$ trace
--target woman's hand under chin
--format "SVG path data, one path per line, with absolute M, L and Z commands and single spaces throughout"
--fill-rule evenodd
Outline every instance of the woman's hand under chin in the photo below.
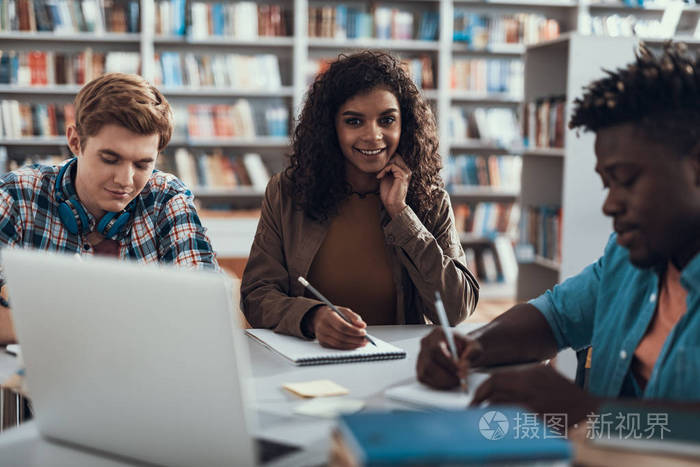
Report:
M 401 212 L 406 206 L 406 199 L 408 188 L 412 173 L 400 155 L 396 152 L 389 160 L 387 164 L 376 176 L 380 181 L 380 198 L 389 215 L 393 217 Z

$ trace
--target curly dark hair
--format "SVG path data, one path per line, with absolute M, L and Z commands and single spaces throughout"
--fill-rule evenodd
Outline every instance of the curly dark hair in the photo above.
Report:
M 607 76 L 588 85 L 583 96 L 575 100 L 572 117 L 569 123 L 570 128 L 581 128 L 585 131 L 593 131 L 624 123 L 633 123 L 650 138 L 670 147 L 680 154 L 687 154 L 700 140 L 700 73 L 695 58 L 688 56 L 686 44 L 668 41 L 664 44 L 662 53 L 656 55 L 642 42 L 635 54 L 637 60 L 615 71 L 606 71 Z
M 350 195 L 352 191 L 345 174 L 345 160 L 340 148 L 335 126 L 335 117 L 340 108 L 348 99 L 380 87 L 388 89 L 398 100 L 401 116 L 401 135 L 397 149 L 412 172 L 406 202 L 424 222 L 429 216 L 438 196 L 438 189 L 444 187 L 439 172 L 442 167 L 440 156 L 437 152 L 438 140 L 434 115 L 417 88 L 397 59 L 387 53 L 371 51 L 363 51 L 350 55 L 342 54 L 330 64 L 328 69 L 317 77 L 307 93 L 306 100 L 292 137 L 292 153 L 285 174 L 293 183 L 295 204 L 313 219 L 324 220 L 336 214 L 340 203 Z

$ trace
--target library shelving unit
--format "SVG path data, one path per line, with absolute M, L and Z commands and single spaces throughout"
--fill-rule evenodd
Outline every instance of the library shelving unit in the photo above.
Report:
M 532 186 L 544 185 L 543 179 L 559 194 L 564 164 L 573 148 L 567 143 L 565 150 L 524 148 L 522 142 L 501 142 L 450 135 L 450 115 L 454 107 L 469 113 L 475 109 L 510 109 L 518 116 L 523 100 L 522 83 L 506 90 L 474 91 L 453 86 L 454 64 L 459 61 L 477 59 L 522 62 L 523 57 L 564 50 L 581 39 L 569 36 L 538 46 L 527 46 L 522 39 L 511 44 L 496 35 L 484 43 L 469 42 L 455 37 L 456 23 L 461 14 L 495 18 L 520 14 L 538 15 L 556 21 L 560 32 L 592 30 L 592 17 L 616 14 L 661 20 L 666 10 L 658 7 L 632 8 L 620 4 L 593 4 L 583 0 L 386 0 L 376 2 L 365 0 L 351 2 L 312 0 L 269 0 L 269 4 L 280 6 L 286 20 L 287 36 L 263 36 L 244 39 L 215 36 L 160 34 L 154 26 L 161 2 L 157 0 L 139 0 L 140 33 L 106 33 L 0 32 L 0 51 L 32 51 L 79 52 L 88 47 L 97 52 L 121 51 L 139 53 L 141 74 L 152 82 L 159 74 L 155 56 L 169 52 L 201 54 L 272 54 L 278 59 L 281 86 L 263 89 L 203 88 L 160 86 L 173 106 L 232 104 L 240 99 L 283 106 L 288 110 L 287 129 L 292 129 L 294 119 L 302 105 L 310 77 L 309 69 L 313 61 L 335 58 L 339 53 L 362 49 L 387 49 L 406 59 L 429 58 L 434 84 L 423 91 L 437 115 L 441 154 L 445 157 L 465 155 L 523 157 L 523 195 L 515 187 L 451 186 L 453 203 L 472 204 L 486 202 L 527 204 L 538 201 L 530 190 Z M 343 6 L 368 13 L 378 6 L 413 13 L 413 39 L 393 39 L 316 37 L 309 33 L 310 11 L 315 8 L 337 8 Z M 257 136 L 244 139 L 193 138 L 179 131 L 162 157 L 171 157 L 178 148 L 189 149 L 195 156 L 218 149 L 227 155 L 240 155 L 250 152 L 259 153 L 270 173 L 279 172 L 285 165 L 290 142 L 286 136 Z M 13 99 L 25 103 L 69 103 L 79 88 L 78 84 L 37 87 L 0 84 L 0 100 Z M 256 208 L 262 198 L 262 190 L 249 187 L 230 189 L 192 187 L 203 207 Z M 10 159 L 21 159 L 30 154 L 68 154 L 63 137 L 0 139 Z M 569 271 L 565 254 L 563 267 L 543 260 L 536 261 L 541 266 L 525 265 L 524 282 L 518 285 L 518 297 L 525 297 L 539 289 L 534 278 L 544 274 L 548 283 L 559 278 L 562 271 Z M 671 32 L 691 39 L 694 35 L 700 8 L 686 5 Z M 437 32 L 429 39 L 419 39 L 418 29 L 426 11 L 437 17 Z M 515 284 L 496 283 L 484 288 L 483 297 L 488 298 L 492 289 L 498 297 L 515 296 Z M 251 227 L 237 220 L 230 225 L 240 225 L 248 241 L 242 241 L 237 235 L 238 253 L 246 255 L 252 239 Z M 494 240 L 492 235 L 464 235 L 464 244 L 486 246 Z M 540 86 L 547 88 L 566 61 L 554 61 L 555 70 L 548 74 L 540 73 Z M 551 93 L 546 89 L 526 90 L 524 98 Z M 227 0 L 200 0 L 206 3 L 240 3 Z M 587 67 L 593 71 L 602 57 L 596 57 Z M 229 236 L 222 235 L 219 243 L 228 242 Z M 195 2 L 181 2 L 190 8 Z M 579 77 L 589 76 L 577 71 Z
M 575 274 L 599 257 L 612 230 L 611 221 L 604 216 L 601 209 L 605 193 L 595 170 L 594 135 L 589 132 L 584 133 L 564 128 L 564 148 L 544 148 L 524 149 L 520 201 L 523 207 L 549 205 L 560 206 L 562 210 L 560 239 L 561 262 L 535 255 L 519 265 L 517 299 L 524 300 L 533 298 L 563 279 Z M 601 36 L 586 36 L 575 33 L 566 33 L 557 39 L 529 46 L 525 54 L 525 102 L 532 102 L 554 95 L 566 95 L 565 122 L 569 122 L 574 99 L 582 95 L 584 86 L 604 75 L 603 69 L 614 69 L 632 61 L 634 57 L 635 41 L 631 38 L 613 38 Z

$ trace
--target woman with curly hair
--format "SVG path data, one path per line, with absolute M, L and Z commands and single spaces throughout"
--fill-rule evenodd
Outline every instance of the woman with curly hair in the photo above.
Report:
M 293 149 L 288 169 L 272 178 L 266 190 L 259 224 L 242 281 L 241 292 L 244 313 L 251 325 L 305 338 L 317 338 L 323 346 L 350 349 L 365 345 L 365 325 L 424 323 L 426 318 L 436 323 L 435 291 L 442 295 L 451 325 L 460 322 L 474 310 L 478 297 L 478 284 L 468 269 L 455 227 L 450 203 L 439 174 L 441 166 L 435 120 L 427 103 L 398 61 L 388 54 L 366 51 L 338 58 L 312 84 L 293 136 Z M 349 324 L 304 289 L 297 277 L 304 276 L 351 320 Z

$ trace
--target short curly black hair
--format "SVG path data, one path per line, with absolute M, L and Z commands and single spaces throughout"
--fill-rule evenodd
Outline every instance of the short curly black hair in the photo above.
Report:
M 441 158 L 437 151 L 438 139 L 434 115 L 417 88 L 397 59 L 387 53 L 375 51 L 364 51 L 349 55 L 341 55 L 329 65 L 328 69 L 317 77 L 307 93 L 306 100 L 292 137 L 292 152 L 289 165 L 284 174 L 293 181 L 295 203 L 311 218 L 324 220 L 337 213 L 339 204 L 350 195 L 352 190 L 345 177 L 345 161 L 340 148 L 335 126 L 335 118 L 340 107 L 349 99 L 379 87 L 387 89 L 394 94 L 399 104 L 401 116 L 401 134 L 397 150 L 412 173 L 406 201 L 423 222 L 427 219 L 438 198 L 438 189 L 444 187 L 439 172 L 442 167 Z
M 695 58 L 688 55 L 686 44 L 667 41 L 661 53 L 655 54 L 642 42 L 635 54 L 636 60 L 625 67 L 614 71 L 606 71 L 607 76 L 588 85 L 583 96 L 575 100 L 569 127 L 596 132 L 601 129 L 624 123 L 633 123 L 651 139 L 662 143 L 684 156 L 700 141 L 700 72 Z

